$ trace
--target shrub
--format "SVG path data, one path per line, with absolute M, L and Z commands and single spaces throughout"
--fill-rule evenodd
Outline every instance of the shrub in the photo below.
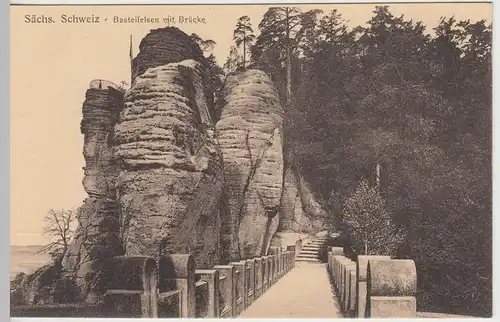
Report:
M 370 186 L 366 180 L 362 180 L 353 195 L 346 200 L 343 211 L 343 221 L 344 227 L 352 245 L 353 250 L 359 255 L 394 255 L 403 240 L 403 234 L 397 229 L 382 197 L 376 189 Z

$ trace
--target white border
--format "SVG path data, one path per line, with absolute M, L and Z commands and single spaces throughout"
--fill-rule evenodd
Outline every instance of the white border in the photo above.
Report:
M 462 3 L 490 3 L 493 1 L 477 0 L 467 0 L 463 1 L 445 0 L 438 1 L 420 0 L 405 1 L 393 0 L 382 1 L 366 0 L 346 0 L 342 1 L 334 0 L 279 0 L 225 0 L 175 0 L 170 1 L 166 0 L 98 0 L 16 0 L 9 2 L 13 4 L 40 5 L 66 5 L 70 4 L 91 5 L 99 4 L 112 5 L 147 5 L 153 4 L 157 5 L 168 4 L 274 4 L 272 3 L 281 4 L 345 4 L 368 3 L 378 3 L 382 4 L 387 3 Z
M 9 201 L 10 176 L 9 157 L 10 148 L 9 133 L 10 109 L 9 98 L 9 72 L 10 64 L 9 55 L 10 51 L 8 45 L 10 32 L 9 9 L 8 5 L 1 8 L 0 18 L 2 45 L 0 50 L 3 63 L 0 75 L 1 84 L 0 100 L 2 108 L 0 110 L 0 147 L 2 151 L 0 155 L 0 195 L 2 199 L 0 203 L 5 225 L 1 225 L 3 232 L 0 243 L 1 250 L 5 258 L 10 258 L 9 221 L 10 214 Z M 388 0 L 384 1 L 362 0 L 345 1 L 327 0 L 315 0 L 311 1 L 303 0 L 276 0 L 272 1 L 260 0 L 234 0 L 230 1 L 190 0 L 179 1 L 153 0 L 86 0 L 13 0 L 10 4 L 33 5 L 117 5 L 182 4 L 289 4 L 325 4 L 386 3 L 430 3 L 434 2 L 447 3 L 488 3 L 493 2 L 493 22 L 498 16 L 499 10 L 493 1 L 472 0 L 464 1 L 443 0 L 439 1 L 418 0 L 408 1 Z M 500 131 L 496 130 L 495 125 L 499 124 L 499 116 L 494 107 L 499 100 L 499 92 L 493 90 L 492 120 L 493 150 L 492 161 L 493 171 L 493 226 L 493 231 L 498 222 L 495 218 L 498 206 L 497 197 L 499 197 L 498 182 L 494 180 L 495 176 L 495 164 L 498 158 L 498 152 L 494 145 L 500 138 Z M 4 265 L 0 265 L 5 281 L 0 287 L 4 289 L 5 299 L 0 302 L 2 308 L 0 312 L 7 312 L 4 316 L 12 321 L 25 322 L 31 321 L 52 322 L 55 318 L 10 318 L 9 305 L 9 286 L 7 278 L 10 269 L 8 260 L 3 260 Z M 500 62 L 500 55 L 497 55 L 497 45 L 500 40 L 498 24 L 493 23 L 493 85 L 498 78 L 497 67 Z M 497 307 L 499 295 L 499 279 L 493 278 L 493 317 L 485 320 L 494 320 L 498 311 Z M 68 322 L 109 321 L 109 319 L 102 318 L 98 319 L 82 318 L 58 318 L 54 320 Z M 493 234 L 493 275 L 496 276 L 495 263 L 498 237 Z M 113 321 L 121 322 L 122 321 L 137 322 L 138 319 L 115 318 Z M 289 319 L 252 319 L 251 320 L 267 321 L 278 320 L 285 321 Z M 172 320 L 179 319 L 139 319 L 145 321 Z M 459 319 L 464 322 L 477 320 L 475 318 Z M 319 319 L 297 319 L 301 321 L 314 321 Z M 376 321 L 387 321 L 383 319 L 370 319 Z M 404 321 L 404 319 L 390 319 L 394 321 Z M 205 321 L 218 321 L 218 319 L 209 319 Z M 182 319 L 186 320 L 200 320 L 198 319 Z M 422 320 L 435 320 L 433 319 L 418 319 Z

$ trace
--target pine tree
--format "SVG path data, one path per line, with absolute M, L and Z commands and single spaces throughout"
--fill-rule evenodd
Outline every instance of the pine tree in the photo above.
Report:
M 354 194 L 345 201 L 343 214 L 344 226 L 357 254 L 360 255 L 395 255 L 398 247 L 403 242 L 403 235 L 397 229 L 387 208 L 383 199 L 375 188 L 369 186 L 367 180 L 362 180 L 358 186 Z
M 252 58 L 256 60 L 260 60 L 267 50 L 279 50 L 280 64 L 284 62 L 286 73 L 286 101 L 290 101 L 292 94 L 292 63 L 294 51 L 297 48 L 295 36 L 301 27 L 301 21 L 302 13 L 299 8 L 291 7 L 276 7 L 268 9 L 259 25 L 259 28 L 261 32 L 252 51 Z
M 235 46 L 231 46 L 229 55 L 227 57 L 223 67 L 226 73 L 231 73 L 237 71 L 238 68 L 242 65 L 242 61 L 241 57 L 238 53 L 238 51 L 236 47 Z
M 247 56 L 247 48 L 253 44 L 255 37 L 252 27 L 250 19 L 248 16 L 241 16 L 238 20 L 236 27 L 233 34 L 233 37 L 237 46 L 242 46 L 243 58 L 243 68 L 246 68 Z

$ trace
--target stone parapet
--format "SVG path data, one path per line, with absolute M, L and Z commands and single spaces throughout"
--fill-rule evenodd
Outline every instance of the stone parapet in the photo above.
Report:
M 328 252 L 327 268 L 332 277 L 333 285 L 338 297 L 341 309 L 346 317 L 371 318 L 404 318 L 417 317 L 416 304 L 417 275 L 414 261 L 407 259 L 392 259 L 388 256 L 376 255 L 359 255 L 355 262 L 343 255 L 345 251 L 340 247 L 331 247 Z
M 357 279 L 358 277 L 357 286 L 357 294 L 356 309 L 357 313 L 356 313 L 358 317 L 365 317 L 366 315 L 367 286 L 367 275 L 368 261 L 371 259 L 390 259 L 390 256 L 360 255 L 357 260 Z

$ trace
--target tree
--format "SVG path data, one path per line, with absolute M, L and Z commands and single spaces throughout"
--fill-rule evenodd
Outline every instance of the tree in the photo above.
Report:
M 296 49 L 295 37 L 301 26 L 301 10 L 294 7 L 275 7 L 268 9 L 259 25 L 259 28 L 261 32 L 253 49 L 252 59 L 258 60 L 266 51 L 277 46 L 281 56 L 285 58 L 286 78 L 286 99 L 288 103 L 292 96 L 292 64 L 294 47 Z
M 195 33 L 190 34 L 190 38 L 194 40 L 200 47 L 200 48 L 204 53 L 213 51 L 214 47 L 216 44 L 216 42 L 210 39 L 206 40 L 202 39 L 200 36 Z
M 319 27 L 319 33 L 323 41 L 327 43 L 333 44 L 337 44 L 344 37 L 347 32 L 347 27 L 340 13 L 338 13 L 337 9 L 333 9 L 331 12 L 320 19 L 318 29 Z
M 316 25 L 311 20 L 307 30 L 300 29 L 293 41 L 301 49 L 303 69 L 292 101 L 285 114 L 285 144 L 293 146 L 294 156 L 300 159 L 304 176 L 326 198 L 337 216 L 359 187 L 360 179 L 365 178 L 375 197 L 378 177 L 382 188 L 379 195 L 394 226 L 407 233 L 397 255 L 414 259 L 421 277 L 418 287 L 421 308 L 459 314 L 487 316 L 491 311 L 491 92 L 491 27 L 484 21 L 476 22 L 442 18 L 434 37 L 429 36 L 421 22 L 393 15 L 387 7 L 377 7 L 367 25 L 348 30 L 342 26 L 340 14 L 333 12 L 321 17 Z M 354 243 L 356 230 L 351 228 L 349 237 Z M 355 246 L 360 253 L 364 253 L 364 244 Z M 302 19 L 301 28 L 306 25 Z
M 221 93 L 224 81 L 224 71 L 218 64 L 216 60 L 216 57 L 212 54 L 210 54 L 207 58 L 209 64 L 210 74 L 210 81 L 213 93 L 213 101 L 216 102 L 220 97 L 220 93 Z
M 52 241 L 43 247 L 40 252 L 48 253 L 53 259 L 56 266 L 60 266 L 64 256 L 68 250 L 74 233 L 74 229 L 73 227 L 76 222 L 76 213 L 72 210 L 58 210 L 50 209 L 43 219 L 44 224 L 43 231 L 43 235 L 51 239 Z
M 241 57 L 238 53 L 237 49 L 235 46 L 231 46 L 229 55 L 228 56 L 224 64 L 223 68 L 226 73 L 230 73 L 234 72 L 238 69 L 241 64 Z
M 216 42 L 210 39 L 205 40 L 195 33 L 192 33 L 190 36 L 199 46 L 205 55 L 208 64 L 208 68 L 210 71 L 210 83 L 212 90 L 213 102 L 217 101 L 219 97 L 223 84 L 223 80 L 224 72 L 222 68 L 217 64 L 216 58 L 213 52 Z
M 384 201 L 376 189 L 369 186 L 367 180 L 362 180 L 355 192 L 351 197 L 347 199 L 344 205 L 344 211 L 343 215 L 345 228 L 358 255 L 394 255 L 403 240 L 403 236 L 396 227 L 386 206 Z
M 314 9 L 303 13 L 302 13 L 300 18 L 301 22 L 301 27 L 297 32 L 295 37 L 296 39 L 296 43 L 301 52 L 299 53 L 307 59 L 312 55 L 317 44 L 320 40 L 320 34 L 318 28 L 318 18 L 321 13 L 322 15 L 322 10 L 318 9 Z
M 118 86 L 118 90 L 123 93 L 125 93 L 129 87 L 129 86 L 128 82 L 124 81 L 121 81 L 119 85 Z
M 347 89 L 352 77 L 359 73 L 359 59 L 355 56 L 356 48 L 352 34 L 342 27 L 344 19 L 334 10 L 335 18 L 330 17 L 331 13 L 322 16 L 318 23 L 311 23 L 311 31 L 306 34 L 314 34 L 310 42 L 304 37 L 300 40 L 300 45 L 303 50 L 303 69 L 294 96 L 294 104 L 288 107 L 285 124 L 287 132 L 286 140 L 293 134 L 293 140 L 289 140 L 289 144 L 294 146 L 295 157 L 301 159 L 303 164 L 309 169 L 303 173 L 309 182 L 315 182 L 314 189 L 326 199 L 332 197 L 332 182 L 336 183 L 334 196 L 336 200 L 331 200 L 330 204 L 337 208 L 336 213 L 340 212 L 343 199 L 355 190 L 350 188 L 353 182 L 358 182 L 360 171 L 352 162 L 347 162 L 345 156 L 350 145 L 348 141 L 359 126 L 359 118 L 354 117 L 355 107 L 353 94 Z M 321 24 L 336 18 L 330 29 L 323 28 Z M 337 30 L 334 25 L 340 25 Z M 317 21 L 317 17 L 311 20 Z
M 247 47 L 251 45 L 255 39 L 255 35 L 254 35 L 250 19 L 248 16 L 241 16 L 238 20 L 236 27 L 233 34 L 233 37 L 237 46 L 242 45 L 243 53 L 243 68 L 246 68 L 246 59 Z

